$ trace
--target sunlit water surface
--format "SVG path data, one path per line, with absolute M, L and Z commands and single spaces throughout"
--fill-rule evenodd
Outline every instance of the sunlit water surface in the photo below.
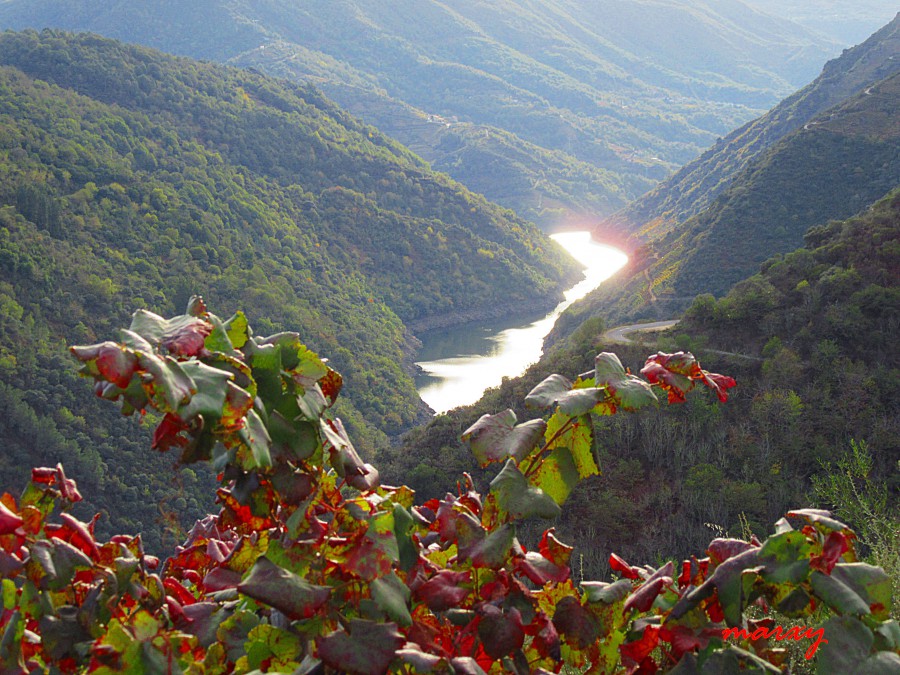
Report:
M 573 257 L 586 266 L 584 279 L 566 292 L 564 301 L 548 314 L 536 317 L 473 322 L 447 329 L 432 331 L 419 336 L 423 343 L 418 363 L 423 372 L 416 378 L 416 385 L 422 399 L 438 413 L 478 401 L 485 389 L 499 385 L 504 377 L 517 377 L 540 358 L 544 339 L 561 313 L 571 304 L 584 296 L 613 274 L 627 262 L 627 256 L 617 249 L 593 241 L 589 232 L 579 231 L 551 235 Z

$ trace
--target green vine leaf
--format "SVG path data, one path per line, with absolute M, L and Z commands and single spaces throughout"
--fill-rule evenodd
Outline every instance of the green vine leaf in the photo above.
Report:
M 632 413 L 648 405 L 657 404 L 658 400 L 650 384 L 639 378 L 626 372 L 619 359 L 615 354 L 604 352 L 595 357 L 594 381 L 597 387 L 603 386 L 606 390 L 609 397 L 599 406 L 604 414 L 614 414 L 618 408 Z
M 405 627 L 412 625 L 413 621 L 409 611 L 409 604 L 411 596 L 410 590 L 392 570 L 387 575 L 377 578 L 370 583 L 370 589 L 372 597 L 378 607 L 392 620 Z
M 573 388 L 573 383 L 562 375 L 552 374 L 534 388 L 527 396 L 525 400 L 526 405 L 530 407 L 547 408 L 558 406 L 559 411 L 570 416 L 577 416 L 588 412 L 606 397 L 605 390 L 594 387 Z
M 871 613 L 867 602 L 860 597 L 855 591 L 835 578 L 815 570 L 810 576 L 810 584 L 817 597 L 823 600 L 831 607 L 842 615 L 854 615 L 861 616 Z
M 549 420 L 545 434 L 547 446 L 551 451 L 542 459 L 532 479 L 532 483 L 544 491 L 560 506 L 565 503 L 575 486 L 583 479 L 601 473 L 593 457 L 592 442 L 592 426 L 589 414 L 571 417 L 558 410 Z
M 177 414 L 183 421 L 189 421 L 198 415 L 203 416 L 209 422 L 217 420 L 222 416 L 227 393 L 227 383 L 235 378 L 231 373 L 211 367 L 199 361 L 193 360 L 181 364 L 182 370 L 190 379 L 196 393 L 191 396 L 190 401 L 177 410 Z
M 536 517 L 551 519 L 557 517 L 561 512 L 559 507 L 552 497 L 539 487 L 532 486 L 516 465 L 514 460 L 510 459 L 499 474 L 492 480 L 490 492 L 496 496 L 498 506 L 513 519 L 522 519 Z
M 537 418 L 516 426 L 516 414 L 510 409 L 503 412 L 495 415 L 484 415 L 461 435 L 461 439 L 469 444 L 480 465 L 484 467 L 493 462 L 501 461 L 511 457 L 520 462 L 532 451 L 543 436 L 548 424 Z
M 238 311 L 224 323 L 224 328 L 231 345 L 236 349 L 240 350 L 250 338 L 250 334 L 248 321 L 245 315 L 242 311 Z
M 813 553 L 813 547 L 804 534 L 798 530 L 772 536 L 764 542 L 759 551 L 759 562 L 764 565 L 763 575 L 768 582 L 776 584 L 796 584 L 806 580 L 809 574 L 810 566 L 810 559 Z

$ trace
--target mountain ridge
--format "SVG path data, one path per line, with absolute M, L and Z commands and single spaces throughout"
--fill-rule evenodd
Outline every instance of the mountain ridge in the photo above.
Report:
M 733 131 L 669 178 L 600 224 L 597 230 L 598 238 L 608 237 L 633 248 L 639 243 L 627 244 L 628 237 L 633 236 L 639 241 L 652 238 L 658 229 L 664 233 L 688 217 L 695 215 L 709 204 L 728 184 L 740 170 L 786 135 L 799 129 L 833 106 L 869 85 L 900 70 L 900 13 L 891 22 L 877 31 L 864 42 L 845 51 L 841 56 L 826 63 L 820 75 L 812 83 L 788 97 L 764 115 Z
M 754 273 L 766 257 L 796 249 L 808 227 L 855 215 L 900 183 L 900 148 L 895 111 L 900 92 L 900 14 L 867 41 L 827 64 L 819 78 L 758 120 L 743 127 L 629 207 L 607 220 L 594 236 L 600 240 L 618 244 L 629 251 L 629 264 L 563 315 L 548 339 L 551 343 L 571 331 L 584 318 L 600 313 L 612 322 L 670 319 L 682 312 L 698 293 L 725 294 L 733 284 Z

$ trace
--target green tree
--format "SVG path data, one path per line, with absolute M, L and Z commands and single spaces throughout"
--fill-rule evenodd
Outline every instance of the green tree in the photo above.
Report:
M 849 452 L 835 462 L 824 464 L 825 474 L 813 476 L 813 497 L 822 505 L 834 509 L 837 515 L 855 527 L 860 541 L 868 552 L 868 558 L 886 571 L 892 580 L 894 598 L 900 597 L 900 506 L 891 497 L 888 487 L 884 482 L 873 479 L 873 457 L 866 442 L 851 440 Z M 894 618 L 900 618 L 895 608 Z

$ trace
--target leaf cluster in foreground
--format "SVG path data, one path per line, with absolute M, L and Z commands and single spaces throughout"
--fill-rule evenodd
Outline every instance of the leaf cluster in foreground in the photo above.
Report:
M 223 322 L 194 297 L 185 315 L 169 319 L 140 311 L 118 341 L 71 349 L 100 397 L 121 401 L 125 415 L 152 408 L 163 415 L 152 442 L 158 450 L 179 449 L 183 463 L 210 462 L 219 473 L 219 512 L 200 521 L 164 563 L 145 553 L 139 536 L 120 535 L 98 543 L 92 527 L 66 513 L 82 496 L 61 467 L 35 469 L 23 494 L 0 497 L 0 567 L 3 573 L 0 651 L 4 672 L 290 672 L 406 673 L 557 672 L 565 665 L 597 672 L 720 672 L 724 669 L 778 672 L 786 653 L 752 611 L 825 619 L 819 672 L 893 672 L 900 664 L 900 627 L 889 619 L 890 583 L 882 569 L 856 562 L 851 530 L 824 511 L 798 510 L 776 524 L 776 533 L 763 542 L 716 538 L 702 557 L 660 567 L 634 566 L 613 555 L 611 565 L 621 578 L 611 583 L 573 580 L 570 569 L 571 548 L 547 530 L 532 551 L 516 538 L 522 519 L 557 515 L 574 483 L 600 471 L 591 452 L 591 417 L 654 405 L 659 388 L 675 403 L 699 383 L 712 388 L 723 401 L 734 380 L 704 371 L 690 354 L 657 354 L 646 361 L 646 381 L 627 372 L 613 354 L 599 354 L 593 370 L 572 381 L 553 375 L 533 390 L 527 400 L 550 416 L 519 423 L 510 412 L 482 418 L 464 434 L 482 464 L 504 464 L 484 496 L 464 477 L 455 491 L 417 506 L 410 488 L 381 486 L 376 468 L 361 460 L 339 419 L 328 416 L 342 386 L 341 377 L 291 333 L 256 338 L 241 313 Z M 727 628 L 738 628 L 735 639 L 725 639 Z

